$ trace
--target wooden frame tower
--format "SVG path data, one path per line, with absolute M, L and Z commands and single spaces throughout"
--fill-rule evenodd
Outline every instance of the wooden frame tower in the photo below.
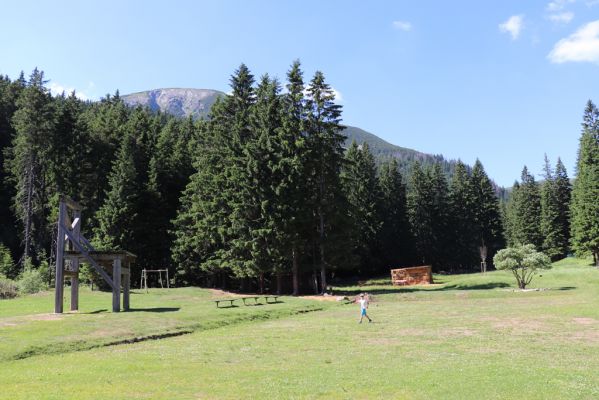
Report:
M 90 243 L 81 233 L 81 206 L 70 198 L 62 195 L 59 205 L 59 210 L 56 255 L 55 304 L 54 313 L 63 313 L 64 289 L 64 283 L 65 277 L 70 277 L 71 283 L 71 301 L 70 308 L 72 312 L 78 310 L 79 296 L 79 267 L 81 263 L 89 263 L 103 278 L 112 289 L 112 312 L 119 312 L 121 308 L 121 287 L 123 292 L 123 310 L 130 310 L 130 264 L 136 260 L 135 255 L 127 251 L 96 251 Z

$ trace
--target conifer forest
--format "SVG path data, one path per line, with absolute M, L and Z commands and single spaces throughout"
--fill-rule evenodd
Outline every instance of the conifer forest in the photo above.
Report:
M 581 127 L 572 126 L 572 140 L 580 139 L 576 171 L 567 172 L 561 160 L 545 159 L 544 171 L 531 171 L 525 166 L 511 189 L 498 188 L 478 159 L 471 167 L 458 160 L 449 172 L 441 164 L 414 162 L 402 169 L 397 158 L 374 156 L 366 143 L 345 144 L 342 109 L 322 71 L 306 77 L 298 60 L 290 65 L 284 83 L 267 75 L 256 77 L 243 63 L 230 75 L 230 93 L 219 98 L 206 118 L 183 118 L 124 104 L 118 91 L 95 102 L 80 100 L 74 93 L 50 94 L 44 73 L 37 68 L 28 76 L 0 76 L 0 274 L 15 280 L 28 269 L 41 270 L 52 283 L 59 196 L 66 195 L 83 205 L 85 235 L 97 249 L 126 249 L 139 256 L 131 274 L 136 283 L 143 268 L 168 268 L 177 286 L 196 285 L 246 291 L 288 293 L 324 293 L 334 281 L 388 275 L 388 269 L 431 264 L 435 273 L 480 272 L 483 261 L 491 270 L 493 255 L 508 245 L 531 244 L 555 261 L 570 255 L 591 255 L 599 267 L 599 111 L 591 100 L 581 106 Z M 90 269 L 85 279 L 102 283 Z

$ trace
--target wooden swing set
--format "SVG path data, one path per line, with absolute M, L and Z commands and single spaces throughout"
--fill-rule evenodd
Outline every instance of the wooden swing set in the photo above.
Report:
M 95 269 L 112 289 L 112 312 L 119 312 L 121 308 L 121 287 L 123 292 L 123 308 L 126 312 L 130 307 L 130 264 L 136 260 L 135 255 L 127 251 L 96 251 L 90 243 L 81 233 L 82 220 L 81 215 L 81 206 L 70 198 L 62 196 L 59 203 L 59 210 L 56 255 L 55 305 L 54 313 L 63 313 L 64 282 L 65 277 L 69 277 L 71 282 L 71 301 L 70 308 L 72 312 L 78 310 L 79 296 L 79 267 L 81 263 L 88 263 Z

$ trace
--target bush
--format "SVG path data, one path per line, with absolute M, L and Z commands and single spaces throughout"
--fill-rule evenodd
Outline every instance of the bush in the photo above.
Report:
M 14 277 L 15 269 L 15 265 L 10 252 L 7 247 L 0 243 L 0 275 L 4 275 L 6 277 Z
M 14 281 L 6 278 L 0 274 L 0 299 L 8 299 L 16 297 L 18 293 L 17 291 L 17 287 Z
M 541 252 L 536 251 L 532 244 L 511 247 L 501 250 L 494 256 L 493 261 L 496 269 L 501 270 L 508 270 L 512 272 L 516 279 L 520 289 L 525 289 L 532 279 L 535 274 L 537 269 L 547 269 L 551 268 L 551 262 L 548 256 Z
M 18 289 L 21 294 L 31 294 L 39 292 L 48 289 L 47 281 L 46 283 L 45 279 L 44 274 L 40 269 L 36 269 L 32 267 L 27 267 L 24 271 L 19 277 L 17 284 Z

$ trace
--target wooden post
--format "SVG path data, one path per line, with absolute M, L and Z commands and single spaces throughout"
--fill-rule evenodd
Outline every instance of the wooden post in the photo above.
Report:
M 78 295 L 79 289 L 79 258 L 75 258 L 71 261 L 72 263 L 73 274 L 71 278 L 71 311 L 77 311 L 78 309 L 79 299 Z M 79 242 L 81 234 L 81 212 L 79 209 L 75 209 L 73 213 L 73 235 L 75 240 Z M 69 240 L 69 250 L 74 250 L 74 244 Z
M 62 313 L 63 311 L 64 274 L 64 253 L 65 243 L 64 232 L 62 227 L 65 220 L 65 215 L 67 211 L 65 203 L 62 200 L 59 204 L 59 212 L 57 238 L 56 258 L 55 281 L 55 313 Z
M 130 308 L 130 279 L 131 267 L 130 263 L 127 263 L 127 272 L 123 277 L 123 307 L 124 311 L 128 311 Z
M 70 307 L 71 311 L 78 311 L 78 306 L 79 300 L 78 302 L 79 282 L 79 262 L 78 257 L 72 260 L 73 275 L 71 277 L 71 305 Z
M 113 262 L 113 285 L 114 283 L 113 290 L 113 299 L 112 304 L 113 312 L 120 312 L 120 302 L 121 280 L 121 258 L 116 258 Z
M 170 289 L 170 285 L 169 278 L 168 269 L 166 269 L 166 275 L 167 285 L 167 289 Z

